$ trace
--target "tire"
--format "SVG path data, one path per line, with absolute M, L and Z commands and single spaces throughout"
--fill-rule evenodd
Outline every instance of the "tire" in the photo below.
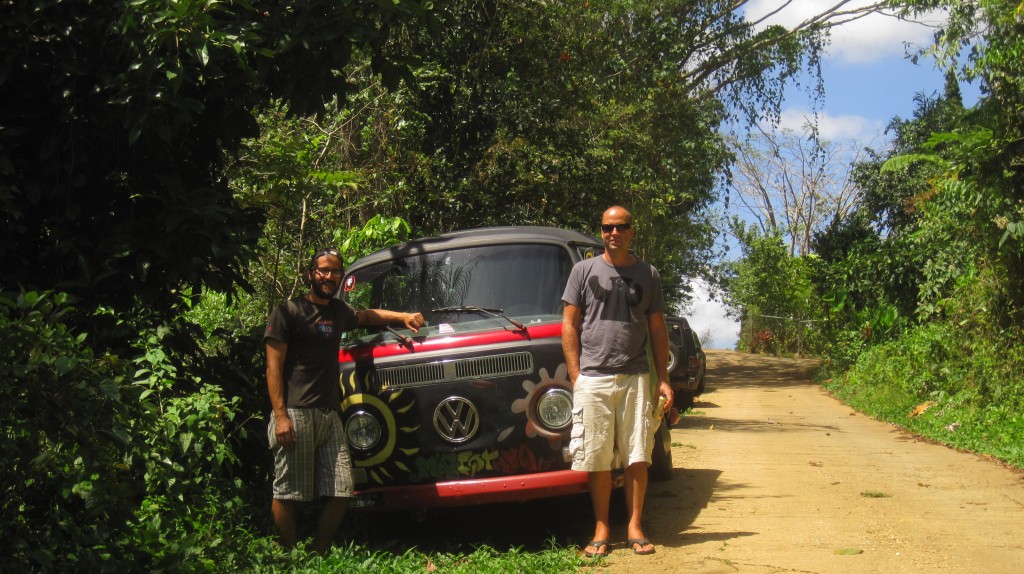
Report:
M 679 348 L 674 343 L 669 343 L 669 352 L 667 364 L 667 372 L 672 373 L 681 363 L 680 359 L 681 357 Z
M 658 482 L 671 480 L 672 470 L 671 434 L 667 420 L 663 419 L 656 433 L 654 447 L 652 454 L 652 463 L 648 469 L 648 474 L 649 480 Z
M 674 401 L 674 406 L 681 414 L 694 406 L 695 394 L 700 394 L 693 391 L 680 389 L 675 392 Z

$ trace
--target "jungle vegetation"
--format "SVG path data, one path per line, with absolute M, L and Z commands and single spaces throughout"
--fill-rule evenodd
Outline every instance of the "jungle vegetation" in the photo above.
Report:
M 754 352 L 815 355 L 825 360 L 822 378 L 826 387 L 858 408 L 952 446 L 987 454 L 1021 468 L 1024 464 L 1024 336 L 1024 69 L 1021 34 L 1024 30 L 1024 4 L 983 0 L 975 2 L 899 2 L 900 10 L 907 14 L 937 8 L 948 10 L 949 22 L 936 33 L 934 46 L 916 57 L 934 57 L 947 71 L 946 89 L 939 94 L 918 94 L 913 118 L 893 118 L 887 130 L 893 144 L 885 150 L 869 150 L 846 170 L 857 199 L 850 207 L 817 214 L 813 218 L 779 217 L 779 226 L 732 222 L 743 256 L 720 267 L 722 286 L 734 312 L 743 323 L 739 348 Z M 961 82 L 975 82 L 983 93 L 978 103 L 965 108 L 959 88 Z M 791 249 L 807 236 L 807 250 Z M 820 222 L 813 230 L 800 222 L 813 221 Z M 813 211 L 806 202 L 798 207 L 805 212 Z M 822 195 L 815 205 L 830 205 Z
M 802 71 L 816 69 L 829 27 L 853 17 L 842 5 L 791 30 L 746 22 L 739 3 L 720 0 L 505 2 L 498 0 L 249 2 L 245 0 L 1 0 L 0 7 L 0 279 L 1 481 L 5 489 L 0 525 L 8 543 L 0 571 L 224 571 L 294 569 L 272 540 L 267 509 L 269 458 L 261 440 L 266 404 L 260 337 L 269 307 L 302 291 L 302 261 L 325 242 L 341 246 L 348 260 L 408 237 L 496 223 L 557 225 L 591 232 L 604 206 L 628 203 L 639 223 L 637 251 L 662 269 L 669 300 L 685 304 L 692 278 L 713 275 L 715 235 L 724 227 L 710 209 L 727 186 L 734 153 L 721 129 L 725 122 L 755 123 L 778 118 L 784 87 Z M 939 98 L 922 97 L 916 117 L 891 123 L 898 145 L 852 167 L 863 198 L 815 235 L 808 254 L 785 250 L 781 237 L 737 227 L 743 257 L 720 275 L 738 313 L 795 316 L 815 320 L 802 341 L 828 360 L 834 388 L 855 398 L 865 376 L 882 381 L 904 402 L 935 401 L 933 427 L 944 429 L 959 412 L 956 428 L 980 428 L 998 453 L 1019 462 L 1021 390 L 1022 114 L 1021 6 L 1008 1 L 905 0 L 891 5 L 907 14 L 938 7 L 951 11 L 932 53 L 956 79 L 982 82 L 985 97 L 973 108 L 963 109 L 953 86 Z M 426 556 L 351 546 L 337 550 L 322 567 L 357 571 L 465 571 L 478 561 L 506 560 L 509 571 L 562 571 L 579 565 L 571 548 L 535 554 L 480 548 L 468 554 Z M 786 353 L 785 338 L 767 334 L 765 342 Z M 971 46 L 966 66 L 955 57 Z

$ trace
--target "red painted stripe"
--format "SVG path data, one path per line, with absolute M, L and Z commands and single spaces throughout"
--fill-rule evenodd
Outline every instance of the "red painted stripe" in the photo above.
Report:
M 505 329 L 459 335 L 442 336 L 434 335 L 423 341 L 414 341 L 412 349 L 395 341 L 377 345 L 355 346 L 339 350 L 339 362 L 346 363 L 360 359 L 379 358 L 426 352 L 497 344 L 552 337 L 561 337 L 561 322 L 556 322 L 527 327 L 526 331 Z
M 460 506 L 489 503 L 512 502 L 523 502 L 534 499 L 583 493 L 588 491 L 588 473 L 568 470 L 530 474 L 396 487 L 384 487 L 359 490 L 354 494 L 357 501 L 360 497 L 377 498 L 379 503 L 373 506 L 359 506 L 357 502 L 353 504 L 353 510 L 398 510 Z M 621 473 L 613 473 L 613 486 L 622 487 L 623 478 Z

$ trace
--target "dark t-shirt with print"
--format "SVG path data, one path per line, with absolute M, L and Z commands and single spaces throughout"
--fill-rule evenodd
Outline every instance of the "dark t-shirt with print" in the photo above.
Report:
M 328 305 L 317 305 L 303 297 L 287 301 L 272 311 L 265 332 L 264 339 L 276 339 L 288 345 L 283 372 L 286 406 L 340 409 L 340 397 L 338 355 L 342 333 L 357 327 L 356 311 L 345 302 L 335 299 L 330 300 Z

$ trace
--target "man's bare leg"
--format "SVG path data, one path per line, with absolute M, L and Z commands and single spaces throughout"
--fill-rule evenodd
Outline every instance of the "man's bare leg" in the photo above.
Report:
M 646 462 L 638 462 L 628 466 L 625 471 L 625 484 L 624 484 L 627 509 L 629 513 L 629 521 L 627 529 L 627 538 L 636 540 L 645 538 L 642 527 L 642 517 L 648 478 L 648 470 Z M 630 545 L 631 550 L 639 552 L 647 552 L 654 549 L 654 545 L 649 543 L 644 545 Z
M 297 522 L 296 513 L 296 506 L 294 501 L 278 499 L 272 499 L 272 515 L 280 537 L 280 543 L 286 549 L 291 550 L 295 545 L 297 541 L 297 535 L 296 526 Z
M 595 530 L 591 541 L 607 541 L 610 536 L 609 518 L 610 500 L 612 485 L 611 471 L 588 472 L 589 489 L 595 518 Z M 598 555 L 608 551 L 599 547 L 590 550 L 588 546 L 588 551 Z
M 348 499 L 340 497 L 329 498 L 319 516 L 315 535 L 311 550 L 321 555 L 325 555 L 329 552 L 334 540 L 335 535 L 345 515 L 347 509 Z

